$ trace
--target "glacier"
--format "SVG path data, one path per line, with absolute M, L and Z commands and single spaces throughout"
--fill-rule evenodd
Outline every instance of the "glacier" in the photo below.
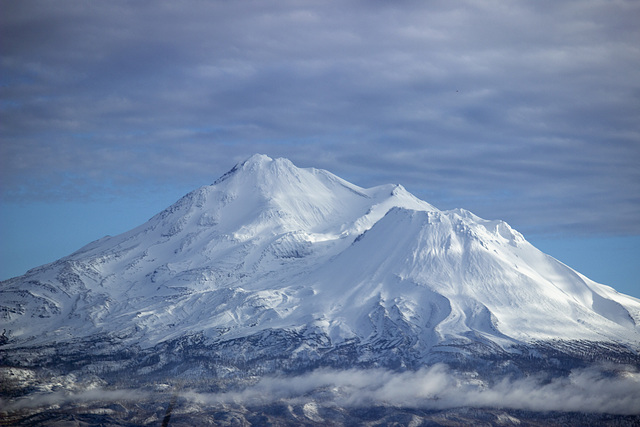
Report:
M 499 372 L 522 376 L 541 369 L 565 373 L 598 361 L 640 366 L 640 300 L 593 281 L 535 248 L 505 221 L 483 219 L 463 209 L 442 211 L 412 195 L 399 184 L 362 188 L 321 169 L 299 168 L 286 159 L 254 154 L 215 181 L 188 194 L 144 224 L 120 235 L 104 237 L 57 261 L 0 283 L 0 311 L 3 333 L 0 339 L 0 361 L 5 379 L 10 371 L 25 377 L 11 392 L 20 395 L 38 387 L 29 371 L 51 379 L 70 376 L 105 385 L 181 378 L 184 382 L 205 378 L 214 381 L 278 374 L 298 374 L 320 368 L 417 370 L 443 363 L 462 371 Z

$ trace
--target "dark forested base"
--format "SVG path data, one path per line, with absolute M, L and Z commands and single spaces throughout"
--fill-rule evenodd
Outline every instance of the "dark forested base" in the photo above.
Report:
M 194 404 L 178 398 L 170 413 L 166 414 L 172 396 L 165 395 L 166 401 L 136 403 L 124 402 L 116 404 L 103 405 L 98 402 L 79 406 L 67 405 L 58 408 L 36 409 L 8 414 L 3 413 L 0 417 L 0 425 L 27 426 L 88 426 L 92 425 L 109 426 L 238 426 L 354 426 L 358 425 L 381 426 L 397 425 L 402 426 L 516 426 L 627 426 L 640 425 L 640 416 L 633 416 L 568 412 L 539 412 L 484 408 L 456 408 L 444 410 L 435 410 L 386 406 L 360 407 L 355 408 L 319 405 L 311 414 L 303 405 L 293 405 L 286 403 L 275 403 L 264 406 L 244 406 L 237 404 L 211 406 Z
M 356 403 L 341 400 L 343 395 L 327 386 L 303 389 L 298 396 L 295 390 L 281 395 L 263 396 L 255 386 L 264 378 L 276 378 L 286 386 L 289 380 L 317 372 L 386 372 L 409 374 L 441 364 L 458 379 L 470 379 L 491 386 L 505 380 L 536 378 L 539 384 L 569 378 L 575 370 L 598 366 L 599 375 L 613 378 L 626 369 L 639 370 L 640 358 L 636 351 L 627 347 L 606 342 L 564 341 L 539 342 L 503 350 L 497 346 L 460 343 L 433 349 L 427 354 L 418 354 L 409 348 L 381 343 L 349 342 L 333 347 L 326 337 L 280 330 L 261 332 L 253 336 L 217 343 L 209 342 L 200 335 L 193 335 L 145 349 L 128 345 L 112 337 L 99 337 L 56 345 L 0 350 L 0 425 L 236 425 L 377 425 L 570 425 L 640 425 L 638 416 L 607 414 L 600 410 L 562 412 L 512 409 L 528 406 L 459 407 L 439 405 L 438 396 L 433 396 L 425 405 L 378 401 Z M 304 343 L 306 350 L 296 351 Z
M 78 379 L 97 378 L 111 385 L 165 381 L 168 377 L 190 382 L 211 378 L 216 380 L 235 379 L 276 374 L 295 375 L 321 368 L 342 369 L 361 369 L 382 368 L 397 371 L 415 370 L 438 363 L 443 363 L 457 370 L 477 372 L 489 376 L 500 375 L 523 376 L 545 372 L 554 377 L 568 374 L 571 370 L 597 364 L 627 365 L 640 367 L 640 353 L 636 350 L 624 345 L 608 342 L 554 340 L 512 346 L 506 350 L 490 342 L 482 343 L 475 341 L 452 343 L 420 351 L 400 337 L 398 342 L 379 341 L 364 342 L 354 339 L 334 346 L 326 335 L 281 329 L 267 330 L 245 337 L 224 341 L 212 341 L 198 334 L 183 337 L 143 349 L 136 345 L 127 345 L 127 339 L 111 336 L 100 336 L 37 347 L 0 348 L 0 367 L 14 367 L 38 371 L 39 377 L 74 374 Z M 5 383 L 0 391 L 4 394 L 18 391 Z M 11 378 L 4 378 L 12 384 Z

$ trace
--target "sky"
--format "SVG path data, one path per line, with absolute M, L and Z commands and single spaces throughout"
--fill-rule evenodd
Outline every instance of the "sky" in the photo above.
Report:
M 22 274 L 28 269 L 55 260 L 104 235 L 114 235 L 136 227 L 192 189 L 208 184 L 255 152 L 290 159 L 298 166 L 324 168 L 363 188 L 396 182 L 440 209 L 465 208 L 486 219 L 504 219 L 536 246 L 591 278 L 640 298 L 640 25 L 640 2 L 634 0 L 446 1 L 308 1 L 296 0 L 214 1 L 187 0 L 126 2 L 46 1 L 4 1 L 0 6 L 0 280 Z

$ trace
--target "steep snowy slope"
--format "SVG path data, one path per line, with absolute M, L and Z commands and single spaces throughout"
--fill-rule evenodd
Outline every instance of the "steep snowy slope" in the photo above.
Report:
M 632 341 L 638 339 L 638 301 L 595 283 L 534 248 L 517 232 L 501 221 L 485 221 L 466 211 L 432 212 L 394 208 L 351 246 L 316 272 L 318 291 L 333 295 L 341 288 L 344 293 L 338 304 L 327 307 L 328 316 L 334 324 L 339 319 L 348 319 L 345 324 L 356 325 L 358 308 L 370 314 L 375 306 L 397 322 L 405 323 L 416 333 L 429 333 L 424 345 L 454 341 L 463 337 L 475 340 L 488 340 L 505 345 L 518 341 L 569 339 Z
M 363 189 L 322 170 L 297 168 L 289 160 L 256 155 L 232 169 L 213 184 L 194 191 L 141 226 L 119 236 L 103 238 L 58 261 L 1 283 L 0 306 L 5 350 L 101 336 L 119 339 L 146 348 L 198 333 L 211 344 L 254 336 L 262 331 L 284 331 L 310 337 L 327 348 L 355 342 L 372 347 L 405 346 L 422 358 L 435 348 L 467 342 L 477 342 L 502 348 L 548 340 L 582 340 L 619 343 L 636 348 L 640 340 L 640 301 L 592 281 L 534 248 L 520 234 L 501 221 L 486 221 L 464 210 L 441 211 L 409 194 L 402 186 L 388 185 Z

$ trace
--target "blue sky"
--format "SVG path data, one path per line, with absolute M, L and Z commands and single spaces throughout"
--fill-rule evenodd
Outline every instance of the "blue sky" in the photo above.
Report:
M 190 190 L 209 183 L 254 152 L 291 159 L 298 166 L 324 168 L 362 187 L 398 182 L 419 197 L 442 209 L 463 207 L 486 219 L 504 219 L 540 248 L 595 280 L 640 298 L 640 26 L 640 2 L 619 0 L 530 1 L 264 1 L 54 2 L 30 1 L 4 2 L 0 16 L 0 194 L 1 279 L 20 274 L 27 269 L 60 258 L 92 240 L 137 226 Z

